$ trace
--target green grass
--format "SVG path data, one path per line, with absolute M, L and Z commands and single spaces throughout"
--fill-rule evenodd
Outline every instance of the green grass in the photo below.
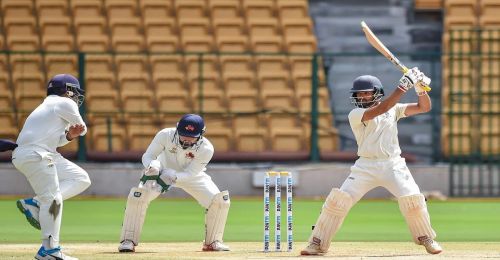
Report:
M 500 214 L 500 203 L 495 201 L 473 201 L 429 202 L 429 209 L 433 225 L 437 233 L 439 241 L 500 241 L 500 226 L 498 221 Z M 62 227 L 61 240 L 67 242 L 116 242 L 119 238 L 126 200 L 88 199 L 90 200 L 70 200 L 65 202 Z M 193 200 L 158 199 L 150 205 L 143 231 L 142 241 L 149 242 L 202 241 L 204 234 L 204 210 Z M 360 201 L 350 212 L 342 228 L 338 233 L 335 240 L 340 241 L 410 241 L 410 235 L 396 202 L 392 201 Z M 262 241 L 263 206 L 260 199 L 232 199 L 225 236 L 225 241 Z M 27 243 L 39 241 L 39 231 L 31 227 L 17 209 L 14 200 L 0 200 L 1 223 L 0 228 L 0 243 Z M 321 209 L 322 201 L 302 200 L 295 199 L 294 204 L 294 241 L 305 241 L 308 237 Z M 285 233 L 285 223 L 283 223 L 283 236 Z

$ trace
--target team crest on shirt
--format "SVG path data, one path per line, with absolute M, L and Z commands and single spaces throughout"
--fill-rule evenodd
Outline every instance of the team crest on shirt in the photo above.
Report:
M 186 152 L 186 158 L 190 159 L 194 159 L 195 157 L 195 156 L 192 152 L 188 152 L 187 154 Z
M 177 147 L 173 146 L 175 147 L 173 147 L 168 151 L 171 153 L 175 154 L 177 151 Z

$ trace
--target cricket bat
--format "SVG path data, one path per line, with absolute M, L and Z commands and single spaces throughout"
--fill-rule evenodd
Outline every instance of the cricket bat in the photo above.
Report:
M 375 35 L 364 21 L 361 21 L 361 26 L 369 43 L 376 49 L 384 56 L 402 72 L 405 73 L 409 70 L 406 66 L 399 61 Z M 428 92 L 432 89 L 428 86 L 424 86 L 424 90 Z

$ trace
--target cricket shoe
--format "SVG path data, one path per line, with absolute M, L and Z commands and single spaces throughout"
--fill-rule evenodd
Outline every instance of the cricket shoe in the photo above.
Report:
M 308 246 L 299 253 L 302 255 L 323 255 L 327 252 L 321 249 L 320 246 L 321 241 L 319 239 L 315 238 L 313 238 L 313 242 L 310 242 Z
M 73 257 L 66 255 L 62 252 L 60 247 L 58 247 L 51 249 L 47 250 L 42 246 L 39 250 L 35 256 L 35 259 L 40 260 L 78 260 L 78 258 Z
M 133 241 L 127 239 L 123 241 L 122 241 L 119 246 L 118 249 L 119 252 L 135 252 L 135 245 Z
M 426 236 L 421 236 L 423 237 L 419 237 L 418 239 L 425 248 L 428 253 L 433 254 L 438 254 L 442 252 L 442 249 L 440 245 L 434 240 Z
M 210 244 L 204 244 L 202 250 L 205 251 L 230 251 L 229 247 L 221 242 L 221 241 L 216 240 Z
M 26 199 L 21 199 L 16 202 L 17 206 L 17 207 L 25 216 L 28 222 L 35 228 L 39 230 L 41 229 L 39 219 L 39 213 L 40 209 L 38 201 L 32 198 L 28 198 Z

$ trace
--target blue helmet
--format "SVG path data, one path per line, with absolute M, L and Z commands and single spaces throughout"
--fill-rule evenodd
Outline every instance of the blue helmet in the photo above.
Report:
M 67 93 L 69 98 L 76 102 L 79 107 L 83 103 L 85 91 L 82 89 L 80 87 L 79 81 L 74 76 L 67 74 L 58 74 L 53 77 L 48 83 L 47 88 L 47 95 L 56 95 L 61 96 Z
M 205 126 L 203 118 L 201 116 L 194 114 L 186 114 L 181 118 L 177 124 L 176 131 L 178 135 L 178 139 L 179 143 L 183 149 L 188 149 L 186 148 L 194 147 L 202 137 L 205 131 Z M 186 137 L 197 138 L 196 141 L 186 140 L 185 139 L 181 140 L 181 136 Z
M 358 77 L 354 80 L 353 85 L 350 91 L 352 94 L 350 98 L 352 103 L 357 107 L 363 108 L 367 108 L 371 106 L 375 103 L 381 100 L 384 95 L 383 87 L 381 81 L 376 77 L 369 75 L 363 75 Z M 367 92 L 372 90 L 373 94 L 373 99 L 370 101 L 363 100 L 362 98 L 357 97 L 357 92 Z

